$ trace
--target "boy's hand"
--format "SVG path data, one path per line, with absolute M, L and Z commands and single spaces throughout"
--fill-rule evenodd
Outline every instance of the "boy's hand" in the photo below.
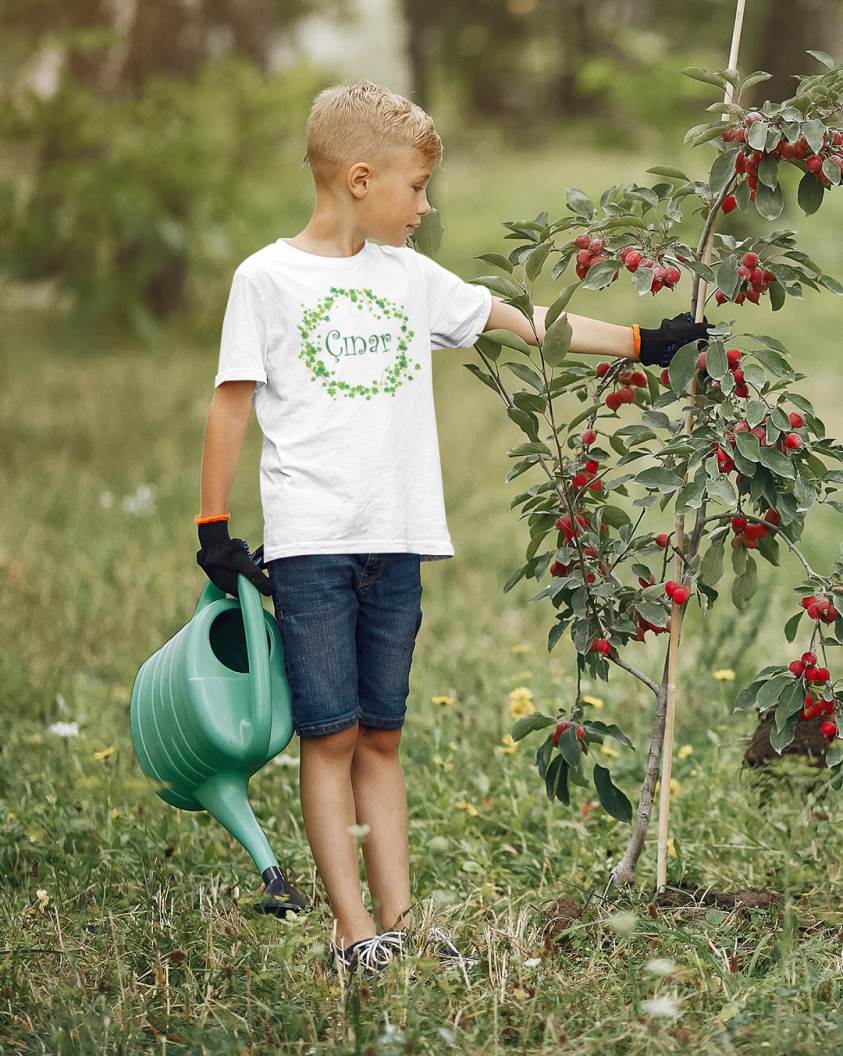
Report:
M 230 539 L 226 520 L 198 525 L 198 535 L 201 548 L 196 555 L 197 563 L 215 585 L 226 593 L 239 598 L 237 590 L 237 574 L 244 574 L 264 596 L 271 596 L 272 590 L 269 578 L 250 557 L 247 543 L 241 538 Z M 262 545 L 255 553 L 255 557 L 263 555 Z
M 692 314 L 688 312 L 676 316 L 671 319 L 665 318 L 658 329 L 647 329 L 639 327 L 641 341 L 639 360 L 640 364 L 667 367 L 680 347 L 694 340 L 708 341 L 707 327 L 710 325 L 704 317 L 701 324 L 695 323 Z

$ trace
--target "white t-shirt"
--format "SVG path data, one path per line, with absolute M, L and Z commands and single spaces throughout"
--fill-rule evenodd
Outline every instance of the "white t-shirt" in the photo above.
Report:
M 228 380 L 251 379 L 257 382 L 252 403 L 263 434 L 260 474 L 265 560 L 301 554 L 391 552 L 419 553 L 424 561 L 454 555 L 446 522 L 433 395 L 431 348 L 469 348 L 483 331 L 491 309 L 491 292 L 484 286 L 470 284 L 411 247 L 379 246 L 369 241 L 352 257 L 328 257 L 305 252 L 280 238 L 244 260 L 235 271 L 224 318 L 216 386 Z

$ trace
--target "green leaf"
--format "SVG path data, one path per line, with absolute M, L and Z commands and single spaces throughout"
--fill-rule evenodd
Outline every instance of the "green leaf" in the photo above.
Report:
M 738 711 L 747 709 L 751 707 L 755 704 L 757 694 L 760 688 L 764 683 L 760 681 L 756 681 L 744 688 L 736 697 L 733 710 Z
M 513 394 L 513 403 L 522 409 L 529 411 L 534 411 L 538 413 L 542 413 L 546 410 L 547 402 L 543 396 L 522 391 Z M 549 449 L 546 453 L 550 454 Z
M 762 160 L 758 168 L 758 181 L 771 189 L 775 189 L 778 184 L 778 161 L 775 157 L 769 156 L 765 156 Z
M 535 442 L 523 443 L 509 449 L 507 453 L 509 457 L 520 457 L 527 454 L 543 454 L 548 456 L 552 455 L 549 449 L 542 441 L 533 441 Z
M 654 166 L 646 170 L 647 173 L 663 176 L 674 179 L 680 179 L 690 183 L 690 179 L 683 171 L 673 167 L 661 166 Z
M 685 262 L 685 266 L 691 270 L 710 285 L 716 284 L 716 277 L 712 269 L 707 265 L 700 261 L 690 259 Z
M 514 741 L 518 741 L 530 733 L 551 726 L 555 726 L 556 720 L 540 713 L 534 713 L 518 719 L 512 728 L 511 735 Z
M 761 120 L 753 123 L 749 128 L 746 138 L 747 143 L 755 149 L 764 151 L 765 146 L 768 126 L 768 122 Z
M 516 350 L 526 355 L 531 356 L 531 346 L 520 336 L 507 329 L 492 329 L 484 332 L 484 336 L 488 339 Z
M 789 686 L 785 688 L 779 699 L 775 714 L 775 725 L 777 729 L 782 729 L 788 720 L 802 710 L 804 703 L 804 694 L 802 684 L 800 679 L 791 678 Z
M 684 483 L 683 479 L 671 471 L 665 468 L 653 467 L 638 474 L 635 479 L 636 483 L 649 488 L 655 488 L 661 492 L 667 493 L 678 490 Z
M 440 247 L 444 228 L 441 213 L 434 207 L 423 217 L 419 227 L 413 234 L 412 241 L 416 248 L 429 257 L 434 258 Z
M 511 362 L 507 362 L 502 365 L 508 368 L 520 378 L 538 391 L 543 393 L 545 389 L 544 381 L 537 372 L 524 364 Z
M 829 54 L 822 51 L 807 49 L 807 53 L 829 68 L 833 68 L 835 64 L 834 59 Z
M 594 214 L 594 207 L 589 197 L 583 192 L 576 188 L 568 188 L 566 194 L 566 201 L 569 209 L 573 212 L 591 219 Z
M 706 351 L 706 372 L 717 381 L 721 381 L 729 371 L 729 367 L 725 349 L 722 341 L 709 341 Z
M 790 674 L 785 675 L 779 675 L 765 682 L 762 686 L 757 695 L 757 705 L 759 709 L 766 709 L 775 705 L 786 689 L 794 684 L 794 677 Z
M 549 366 L 556 367 L 562 364 L 569 350 L 573 332 L 566 313 L 562 313 L 551 325 L 546 331 L 542 347 L 542 357 Z
M 475 258 L 499 267 L 511 274 L 513 270 L 513 265 L 509 259 L 501 254 L 491 253 L 479 255 Z
M 717 285 L 726 296 L 731 299 L 736 292 L 740 283 L 740 278 L 737 274 L 737 260 L 736 256 L 732 255 L 723 259 L 718 265 L 716 270 L 717 280 Z
M 758 213 L 768 221 L 776 220 L 781 214 L 784 206 L 784 197 L 780 185 L 773 190 L 759 181 L 757 186 L 755 203 Z
M 735 578 L 732 587 L 732 602 L 740 612 L 745 609 L 749 600 L 753 597 L 757 589 L 757 568 L 755 562 L 747 555 L 746 567 L 743 573 Z
M 771 74 L 764 71 L 755 71 L 744 79 L 742 86 L 742 91 L 745 91 L 756 84 L 771 78 Z
M 610 261 L 605 261 L 589 269 L 588 275 L 583 284 L 585 288 L 596 291 L 604 288 L 610 285 L 618 268 L 617 264 Z
M 809 145 L 814 153 L 818 153 L 822 148 L 826 130 L 824 122 L 818 119 L 811 119 L 804 122 L 803 134 Z
M 507 407 L 507 415 L 533 440 L 538 440 L 538 422 L 535 416 L 530 412 L 525 411 L 515 407 Z
M 711 544 L 701 564 L 699 576 L 707 585 L 713 585 L 718 582 L 722 575 L 725 544 L 725 535 Z
M 735 160 L 739 147 L 721 153 L 716 157 L 710 171 L 709 178 L 709 187 L 712 195 L 719 195 L 729 181 L 735 170 Z
M 576 736 L 576 726 L 572 723 L 563 733 L 560 737 L 558 746 L 561 755 L 570 768 L 576 768 L 580 765 L 581 757 L 581 750 L 579 746 L 579 742 Z
M 689 67 L 682 70 L 682 74 L 699 81 L 725 89 L 727 85 L 727 81 L 721 73 L 711 71 L 707 69 L 694 67 Z
M 547 798 L 552 802 L 556 797 L 567 804 L 567 765 L 560 755 L 556 755 L 550 763 L 545 776 L 546 792 Z
M 557 319 L 561 312 L 565 309 L 573 294 L 580 285 L 579 280 L 565 287 L 549 306 L 545 315 L 545 327 L 549 328 L 553 322 Z
M 484 286 L 503 297 L 508 298 L 513 298 L 521 295 L 523 291 L 520 285 L 512 278 L 508 275 L 491 275 L 475 277 L 469 280 L 473 284 Z
M 824 274 L 820 276 L 820 283 L 831 292 L 838 296 L 843 295 L 843 286 L 837 280 L 830 276 Z
M 499 394 L 499 389 L 497 384 L 493 377 L 485 372 L 477 364 L 462 364 L 468 370 L 476 377 L 490 388 L 497 394 Z
M 789 619 L 785 627 L 785 635 L 788 641 L 792 643 L 797 633 L 799 623 L 806 610 L 800 609 L 801 610 Z
M 533 281 L 539 276 L 552 246 L 549 241 L 538 246 L 532 250 L 526 260 L 525 273 L 528 280 Z
M 744 457 L 753 462 L 758 462 L 760 459 L 760 443 L 757 437 L 750 433 L 743 432 L 735 434 L 736 445 L 738 452 Z
M 632 807 L 628 798 L 612 781 L 609 770 L 595 763 L 593 775 L 594 782 L 601 804 L 609 814 L 619 820 L 629 822 L 632 818 Z
M 610 736 L 616 740 L 624 746 L 634 750 L 634 746 L 632 742 L 622 730 L 615 724 L 608 724 L 598 720 L 593 720 L 584 720 L 582 724 L 588 732 L 601 736 Z
M 766 447 L 762 447 L 759 452 L 759 461 L 767 468 L 779 476 L 794 480 L 795 474 L 794 468 L 790 460 L 779 451 Z
M 794 739 L 797 722 L 801 720 L 795 715 L 785 722 L 784 726 L 780 729 L 774 727 L 770 732 L 770 736 L 771 746 L 780 754 L 785 748 L 791 744 Z
M 503 592 L 508 593 L 524 576 L 527 570 L 527 566 L 524 565 L 513 573 L 506 582 L 503 587 Z
M 673 357 L 668 368 L 670 387 L 676 395 L 683 395 L 687 390 L 695 369 L 695 365 L 699 352 L 696 341 L 692 341 L 679 349 Z
M 551 736 L 548 736 L 537 750 L 536 757 L 536 765 L 540 776 L 544 781 L 548 767 L 554 749 Z
M 481 333 L 475 341 L 475 347 L 488 359 L 495 361 L 499 358 L 502 350 L 502 346 Z
M 798 186 L 797 195 L 798 204 L 807 215 L 811 215 L 819 209 L 823 201 L 824 189 L 820 180 L 808 170 L 803 176 Z

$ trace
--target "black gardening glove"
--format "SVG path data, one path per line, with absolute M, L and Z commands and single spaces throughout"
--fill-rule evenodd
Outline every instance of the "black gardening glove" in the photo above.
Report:
M 237 590 L 237 573 L 245 575 L 263 595 L 271 596 L 272 590 L 268 576 L 260 571 L 264 546 L 259 547 L 251 558 L 247 543 L 241 538 L 230 539 L 226 520 L 197 525 L 201 549 L 196 554 L 196 561 L 214 585 L 225 592 L 239 598 Z
M 640 349 L 639 362 L 644 365 L 656 365 L 668 367 L 673 357 L 680 347 L 694 340 L 708 341 L 707 327 L 710 325 L 704 317 L 701 324 L 695 323 L 692 314 L 688 312 L 676 316 L 671 319 L 665 318 L 658 329 L 639 328 L 641 342 Z

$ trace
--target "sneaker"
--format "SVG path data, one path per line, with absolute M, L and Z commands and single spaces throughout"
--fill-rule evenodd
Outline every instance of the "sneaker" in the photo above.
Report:
M 403 932 L 389 931 L 379 935 L 355 941 L 343 949 L 332 943 L 335 959 L 348 971 L 360 971 L 363 976 L 369 978 L 383 971 L 396 955 L 403 954 L 406 937 Z
M 418 948 L 421 953 L 431 950 L 439 961 L 443 970 L 447 971 L 461 968 L 467 970 L 475 968 L 479 963 L 477 958 L 462 953 L 455 945 L 450 930 L 437 926 L 431 926 L 426 931 L 423 944 Z

